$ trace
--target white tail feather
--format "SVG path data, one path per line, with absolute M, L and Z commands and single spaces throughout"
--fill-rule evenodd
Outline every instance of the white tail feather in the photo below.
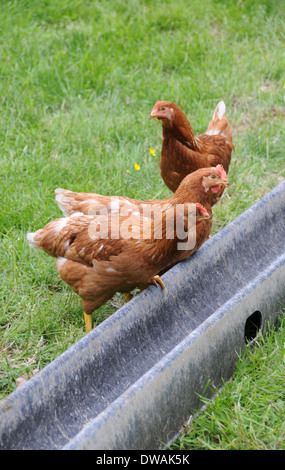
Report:
M 213 117 L 214 118 L 216 112 L 217 114 L 217 118 L 221 120 L 223 117 L 226 111 L 226 107 L 224 102 L 222 99 L 218 104 L 215 110 Z
M 68 209 L 67 211 L 65 206 L 66 200 L 65 202 L 63 198 L 64 198 L 64 192 L 65 190 L 61 188 L 57 188 L 55 191 L 56 196 L 55 199 L 60 209 L 66 217 L 70 215 Z
M 38 246 L 34 240 L 34 237 L 37 232 L 32 233 L 32 232 L 28 233 L 27 232 L 27 237 L 29 245 L 29 246 L 38 250 L 42 250 L 42 249 L 39 245 Z
M 56 268 L 59 273 L 61 269 L 61 268 L 63 265 L 67 260 L 66 258 L 62 257 L 58 257 L 56 260 Z
M 211 120 L 205 133 L 208 135 L 220 135 L 226 138 L 228 143 L 230 142 L 232 138 L 230 126 L 229 122 L 226 115 L 226 106 L 223 100 L 221 100 L 216 107 Z

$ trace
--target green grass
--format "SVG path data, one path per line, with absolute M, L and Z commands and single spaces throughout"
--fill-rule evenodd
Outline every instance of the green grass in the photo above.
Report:
M 41 369 L 84 335 L 84 324 L 80 298 L 58 278 L 52 258 L 28 248 L 25 233 L 38 229 L 61 214 L 54 201 L 54 188 L 59 187 L 80 191 L 94 191 L 104 194 L 120 194 L 141 199 L 169 197 L 170 193 L 160 177 L 158 165 L 162 136 L 161 123 L 148 120 L 150 112 L 157 99 L 173 100 L 187 113 L 196 134 L 204 131 L 218 101 L 223 97 L 233 130 L 235 151 L 229 173 L 230 187 L 220 204 L 215 207 L 213 233 L 221 229 L 284 179 L 284 120 L 285 112 L 284 93 L 284 21 L 285 5 L 283 1 L 255 0 L 208 0 L 126 1 L 38 0 L 2 0 L 0 12 L 0 184 L 1 198 L 0 227 L 0 259 L 1 275 L 0 298 L 0 398 L 5 397 L 16 388 L 16 378 L 36 368 Z M 123 303 L 119 295 L 93 314 L 94 323 L 100 323 Z M 150 146 L 156 150 L 156 158 L 149 153 Z M 133 169 L 136 162 L 141 166 L 140 172 Z
M 240 358 L 234 375 L 231 381 L 224 384 L 223 389 L 217 392 L 214 399 L 202 399 L 205 408 L 189 425 L 185 425 L 185 429 L 176 441 L 172 444 L 171 449 L 188 450 L 285 450 L 285 391 L 284 387 L 285 367 L 285 315 L 283 315 L 277 331 L 273 328 L 258 338 L 254 348 L 248 347 L 244 356 Z

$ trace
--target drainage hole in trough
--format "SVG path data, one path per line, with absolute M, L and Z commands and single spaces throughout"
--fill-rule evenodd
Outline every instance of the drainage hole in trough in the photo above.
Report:
M 256 311 L 253 313 L 247 318 L 245 326 L 245 339 L 246 343 L 247 343 L 255 339 L 261 327 L 262 320 L 262 316 L 260 311 Z

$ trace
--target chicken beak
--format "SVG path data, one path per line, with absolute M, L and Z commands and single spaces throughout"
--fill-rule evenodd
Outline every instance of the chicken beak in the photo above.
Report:
M 207 220 L 212 219 L 212 217 L 209 213 L 205 212 L 207 213 L 202 213 L 201 215 L 201 213 L 197 215 L 197 219 L 200 220 Z
M 149 118 L 151 119 L 157 117 L 158 113 L 158 108 L 157 103 L 156 103 L 152 110 L 150 115 Z

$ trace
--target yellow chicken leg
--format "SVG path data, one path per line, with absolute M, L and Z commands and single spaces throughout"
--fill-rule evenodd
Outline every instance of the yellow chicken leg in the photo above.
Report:
M 151 280 L 151 282 L 155 285 L 159 284 L 163 290 L 167 290 L 164 284 L 159 275 L 154 276 Z
M 132 298 L 132 294 L 128 293 L 124 293 L 125 301 L 125 303 L 129 302 Z
M 92 318 L 90 314 L 85 314 L 87 313 L 83 312 L 84 314 L 85 325 L 86 329 L 86 333 L 89 333 L 92 329 Z

